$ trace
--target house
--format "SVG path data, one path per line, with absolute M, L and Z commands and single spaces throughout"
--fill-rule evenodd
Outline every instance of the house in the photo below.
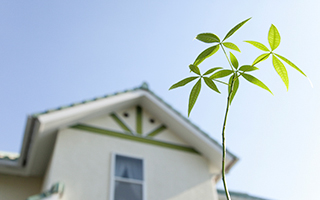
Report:
M 224 199 L 223 192 L 216 189 L 216 184 L 221 178 L 221 145 L 215 141 L 148 89 L 145 82 L 141 87 L 115 94 L 82 102 L 32 115 L 28 117 L 22 146 L 20 154 L 0 153 L 0 200 L 34 200 L 38 199 L 85 200 L 91 199 L 100 200 L 166 200 L 193 200 L 198 199 L 215 200 Z M 263 199 L 240 193 L 232 192 L 231 194 L 234 200 L 256 200 Z M 238 159 L 233 153 L 227 151 L 226 170 L 230 170 Z

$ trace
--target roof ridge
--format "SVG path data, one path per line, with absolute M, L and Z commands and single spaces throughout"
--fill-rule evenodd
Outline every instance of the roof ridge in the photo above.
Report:
M 72 103 L 67 105 L 61 106 L 55 108 L 44 110 L 46 111 L 38 112 L 31 114 L 31 116 L 36 117 L 40 115 L 41 115 L 54 112 L 60 110 L 84 104 L 98 100 L 103 99 L 120 94 L 125 93 L 132 91 L 139 90 L 137 89 L 142 89 L 150 92 L 149 87 L 147 82 L 143 82 L 140 87 L 135 87 L 132 89 L 122 90 L 124 91 L 119 92 L 115 92 L 111 94 L 107 94 L 102 96 L 95 97 L 90 99 L 79 101 L 81 102 Z

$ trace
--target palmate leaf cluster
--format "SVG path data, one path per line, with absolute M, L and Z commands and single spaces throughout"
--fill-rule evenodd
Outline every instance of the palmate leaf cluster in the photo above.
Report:
M 241 76 L 247 81 L 260 87 L 268 91 L 272 94 L 271 90 L 261 81 L 250 73 L 259 69 L 255 66 L 261 62 L 267 60 L 271 55 L 273 66 L 277 73 L 280 77 L 288 90 L 289 86 L 289 80 L 286 68 L 282 61 L 283 61 L 298 71 L 305 76 L 307 75 L 303 72 L 294 64 L 286 58 L 273 52 L 279 46 L 281 39 L 280 35 L 276 27 L 272 24 L 269 30 L 268 39 L 270 49 L 260 42 L 252 41 L 244 41 L 265 52 L 260 55 L 254 60 L 252 64 L 243 65 L 239 67 L 239 63 L 235 55 L 230 52 L 228 56 L 225 49 L 241 52 L 237 45 L 231 42 L 226 42 L 230 37 L 248 21 L 252 18 L 249 18 L 238 24 L 229 31 L 222 40 L 216 35 L 212 33 L 202 33 L 197 35 L 196 39 L 205 43 L 212 44 L 214 45 L 206 49 L 199 54 L 193 63 L 189 65 L 190 72 L 194 73 L 194 75 L 184 79 L 174 84 L 170 88 L 170 90 L 176 88 L 181 87 L 193 81 L 197 80 L 190 93 L 188 109 L 188 117 L 195 104 L 201 90 L 202 79 L 207 86 L 215 92 L 220 93 L 217 84 L 223 84 L 228 86 L 228 95 L 230 99 L 229 103 L 231 103 L 235 95 L 238 90 L 240 81 L 239 80 Z M 222 49 L 229 64 L 229 68 L 218 67 L 214 67 L 201 74 L 199 66 L 202 62 L 213 55 L 220 50 Z M 227 83 L 222 80 L 227 77 L 229 78 Z
M 305 73 L 296 66 L 296 65 L 286 58 L 278 54 L 273 52 L 279 45 L 281 40 L 280 34 L 279 33 L 276 27 L 272 24 L 269 30 L 268 39 L 269 44 L 271 50 L 261 43 L 260 42 L 252 41 L 244 41 L 250 44 L 263 51 L 267 52 L 269 53 L 264 53 L 260 55 L 253 61 L 252 65 L 255 65 L 262 61 L 267 60 L 271 54 L 272 58 L 272 62 L 275 69 L 278 74 L 281 78 L 285 85 L 288 91 L 289 87 L 289 80 L 288 76 L 287 71 L 284 64 L 283 65 L 282 60 L 292 67 L 297 70 L 302 74 L 307 77 Z

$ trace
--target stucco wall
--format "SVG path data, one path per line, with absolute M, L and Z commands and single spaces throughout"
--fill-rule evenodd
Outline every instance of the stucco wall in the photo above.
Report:
M 0 174 L 0 200 L 24 200 L 28 197 L 40 193 L 42 185 L 42 177 L 25 177 L 8 175 Z
M 145 172 L 146 196 L 148 200 L 156 200 L 173 199 L 171 200 L 188 199 L 217 199 L 215 187 L 212 181 L 212 176 L 209 172 L 207 160 L 197 154 L 185 152 L 133 141 L 88 132 L 74 129 L 66 129 L 59 132 L 56 143 L 50 166 L 47 171 L 43 189 L 48 189 L 54 183 L 58 181 L 64 182 L 66 187 L 62 200 L 70 200 L 74 199 L 81 200 L 93 199 L 98 200 L 104 200 L 109 199 L 111 164 L 112 152 L 137 157 L 144 158 Z M 193 198 L 198 194 L 197 198 Z

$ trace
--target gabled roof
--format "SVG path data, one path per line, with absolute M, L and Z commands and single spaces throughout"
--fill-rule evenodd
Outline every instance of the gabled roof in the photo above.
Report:
M 222 153 L 222 149 L 221 145 L 204 132 L 198 127 L 193 124 L 186 118 L 174 109 L 151 91 L 149 89 L 147 84 L 143 83 L 142 85 L 131 90 L 127 90 L 109 95 L 88 100 L 49 110 L 31 115 L 28 118 L 19 160 L 10 161 L 10 165 L 2 159 L 0 159 L 0 173 L 4 173 L 26 175 L 42 175 L 46 168 L 53 150 L 56 134 L 59 129 L 73 126 L 84 120 L 100 116 L 104 114 L 111 113 L 119 109 L 127 108 L 136 105 L 141 105 L 156 117 L 166 124 L 167 127 L 176 133 L 210 161 L 218 170 L 214 173 L 220 174 L 221 169 L 220 165 Z M 238 158 L 228 151 L 226 165 L 228 170 L 235 164 Z

